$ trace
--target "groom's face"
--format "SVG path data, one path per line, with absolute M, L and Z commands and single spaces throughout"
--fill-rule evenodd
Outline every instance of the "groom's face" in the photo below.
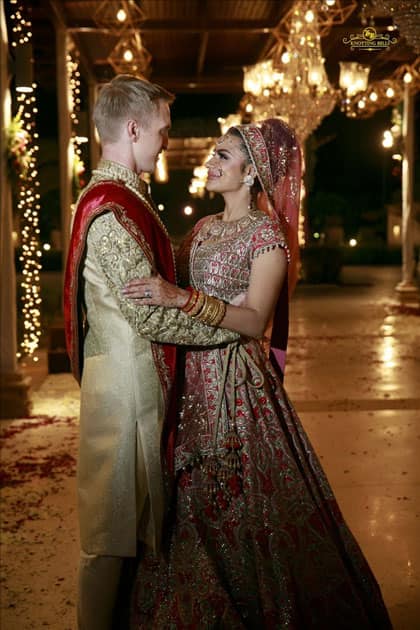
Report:
M 139 126 L 139 139 L 135 147 L 135 159 L 137 172 L 153 172 L 160 152 L 167 149 L 168 145 L 168 138 L 171 121 L 169 105 L 166 101 L 160 100 L 157 105 L 156 109 L 143 126 Z

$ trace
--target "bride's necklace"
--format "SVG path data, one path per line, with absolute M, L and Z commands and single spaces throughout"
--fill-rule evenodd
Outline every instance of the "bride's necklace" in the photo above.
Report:
M 258 210 L 255 208 L 250 208 L 249 213 L 237 219 L 229 221 L 225 221 L 222 214 L 215 215 L 213 219 L 208 222 L 207 226 L 207 236 L 211 238 L 211 236 L 220 238 L 232 236 L 239 233 L 252 222 L 255 221 Z

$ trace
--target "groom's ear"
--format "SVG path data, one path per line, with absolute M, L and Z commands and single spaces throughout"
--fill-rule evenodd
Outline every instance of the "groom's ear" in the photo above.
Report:
M 128 120 L 126 123 L 126 128 L 128 135 L 128 136 L 132 142 L 136 142 L 139 140 L 140 134 L 140 130 L 137 121 L 133 120 Z

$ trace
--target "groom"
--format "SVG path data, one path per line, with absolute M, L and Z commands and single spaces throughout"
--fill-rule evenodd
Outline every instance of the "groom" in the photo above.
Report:
M 101 140 L 102 158 L 89 183 L 79 199 L 74 218 L 67 262 L 64 288 L 66 339 L 74 375 L 81 385 L 80 436 L 78 471 L 78 490 L 81 551 L 79 577 L 78 624 L 79 630 L 109 630 L 118 617 L 115 607 L 123 560 L 136 556 L 138 540 L 159 550 L 165 506 L 164 470 L 170 470 L 175 427 L 173 389 L 176 367 L 176 344 L 213 345 L 237 339 L 236 333 L 207 326 L 176 309 L 137 305 L 122 295 L 122 289 L 130 279 L 158 272 L 168 281 L 175 282 L 173 255 L 168 235 L 156 211 L 141 173 L 153 171 L 160 152 L 167 148 L 170 125 L 170 106 L 174 97 L 162 87 L 132 75 L 119 75 L 100 90 L 93 117 Z

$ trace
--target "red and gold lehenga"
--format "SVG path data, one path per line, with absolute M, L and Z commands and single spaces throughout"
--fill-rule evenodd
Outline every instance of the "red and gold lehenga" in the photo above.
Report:
M 391 627 L 378 586 L 360 549 L 344 521 L 324 473 L 282 385 L 281 379 L 258 341 L 252 340 L 206 350 L 187 350 L 185 358 L 185 381 L 175 455 L 177 487 L 173 521 L 170 526 L 165 557 L 156 559 L 149 553 L 140 563 L 133 607 L 133 628 L 161 629 L 242 628 L 342 630 L 382 629 Z M 197 288 L 230 302 L 247 289 L 251 260 L 268 248 L 286 245 L 276 221 L 257 210 L 236 222 L 224 223 L 219 216 L 210 218 L 197 232 L 191 247 L 191 282 Z
M 139 564 L 132 606 L 131 629 L 175 629 L 382 630 L 392 628 L 378 585 L 358 545 L 344 521 L 329 483 L 283 387 L 281 370 L 287 343 L 287 281 L 276 305 L 269 342 L 246 339 L 211 349 L 188 349 L 185 353 L 185 377 L 175 449 L 175 490 L 173 510 L 167 526 L 164 551 L 158 559 L 146 551 Z M 283 247 L 289 260 L 289 288 L 293 285 L 300 174 L 300 156 L 293 132 L 278 119 L 257 125 L 236 126 L 249 151 L 265 196 L 264 210 L 274 209 L 270 216 L 258 209 L 237 221 L 224 222 L 219 214 L 199 223 L 188 243 L 180 250 L 179 268 L 188 268 L 191 286 L 236 305 L 248 290 L 252 260 L 271 248 Z

